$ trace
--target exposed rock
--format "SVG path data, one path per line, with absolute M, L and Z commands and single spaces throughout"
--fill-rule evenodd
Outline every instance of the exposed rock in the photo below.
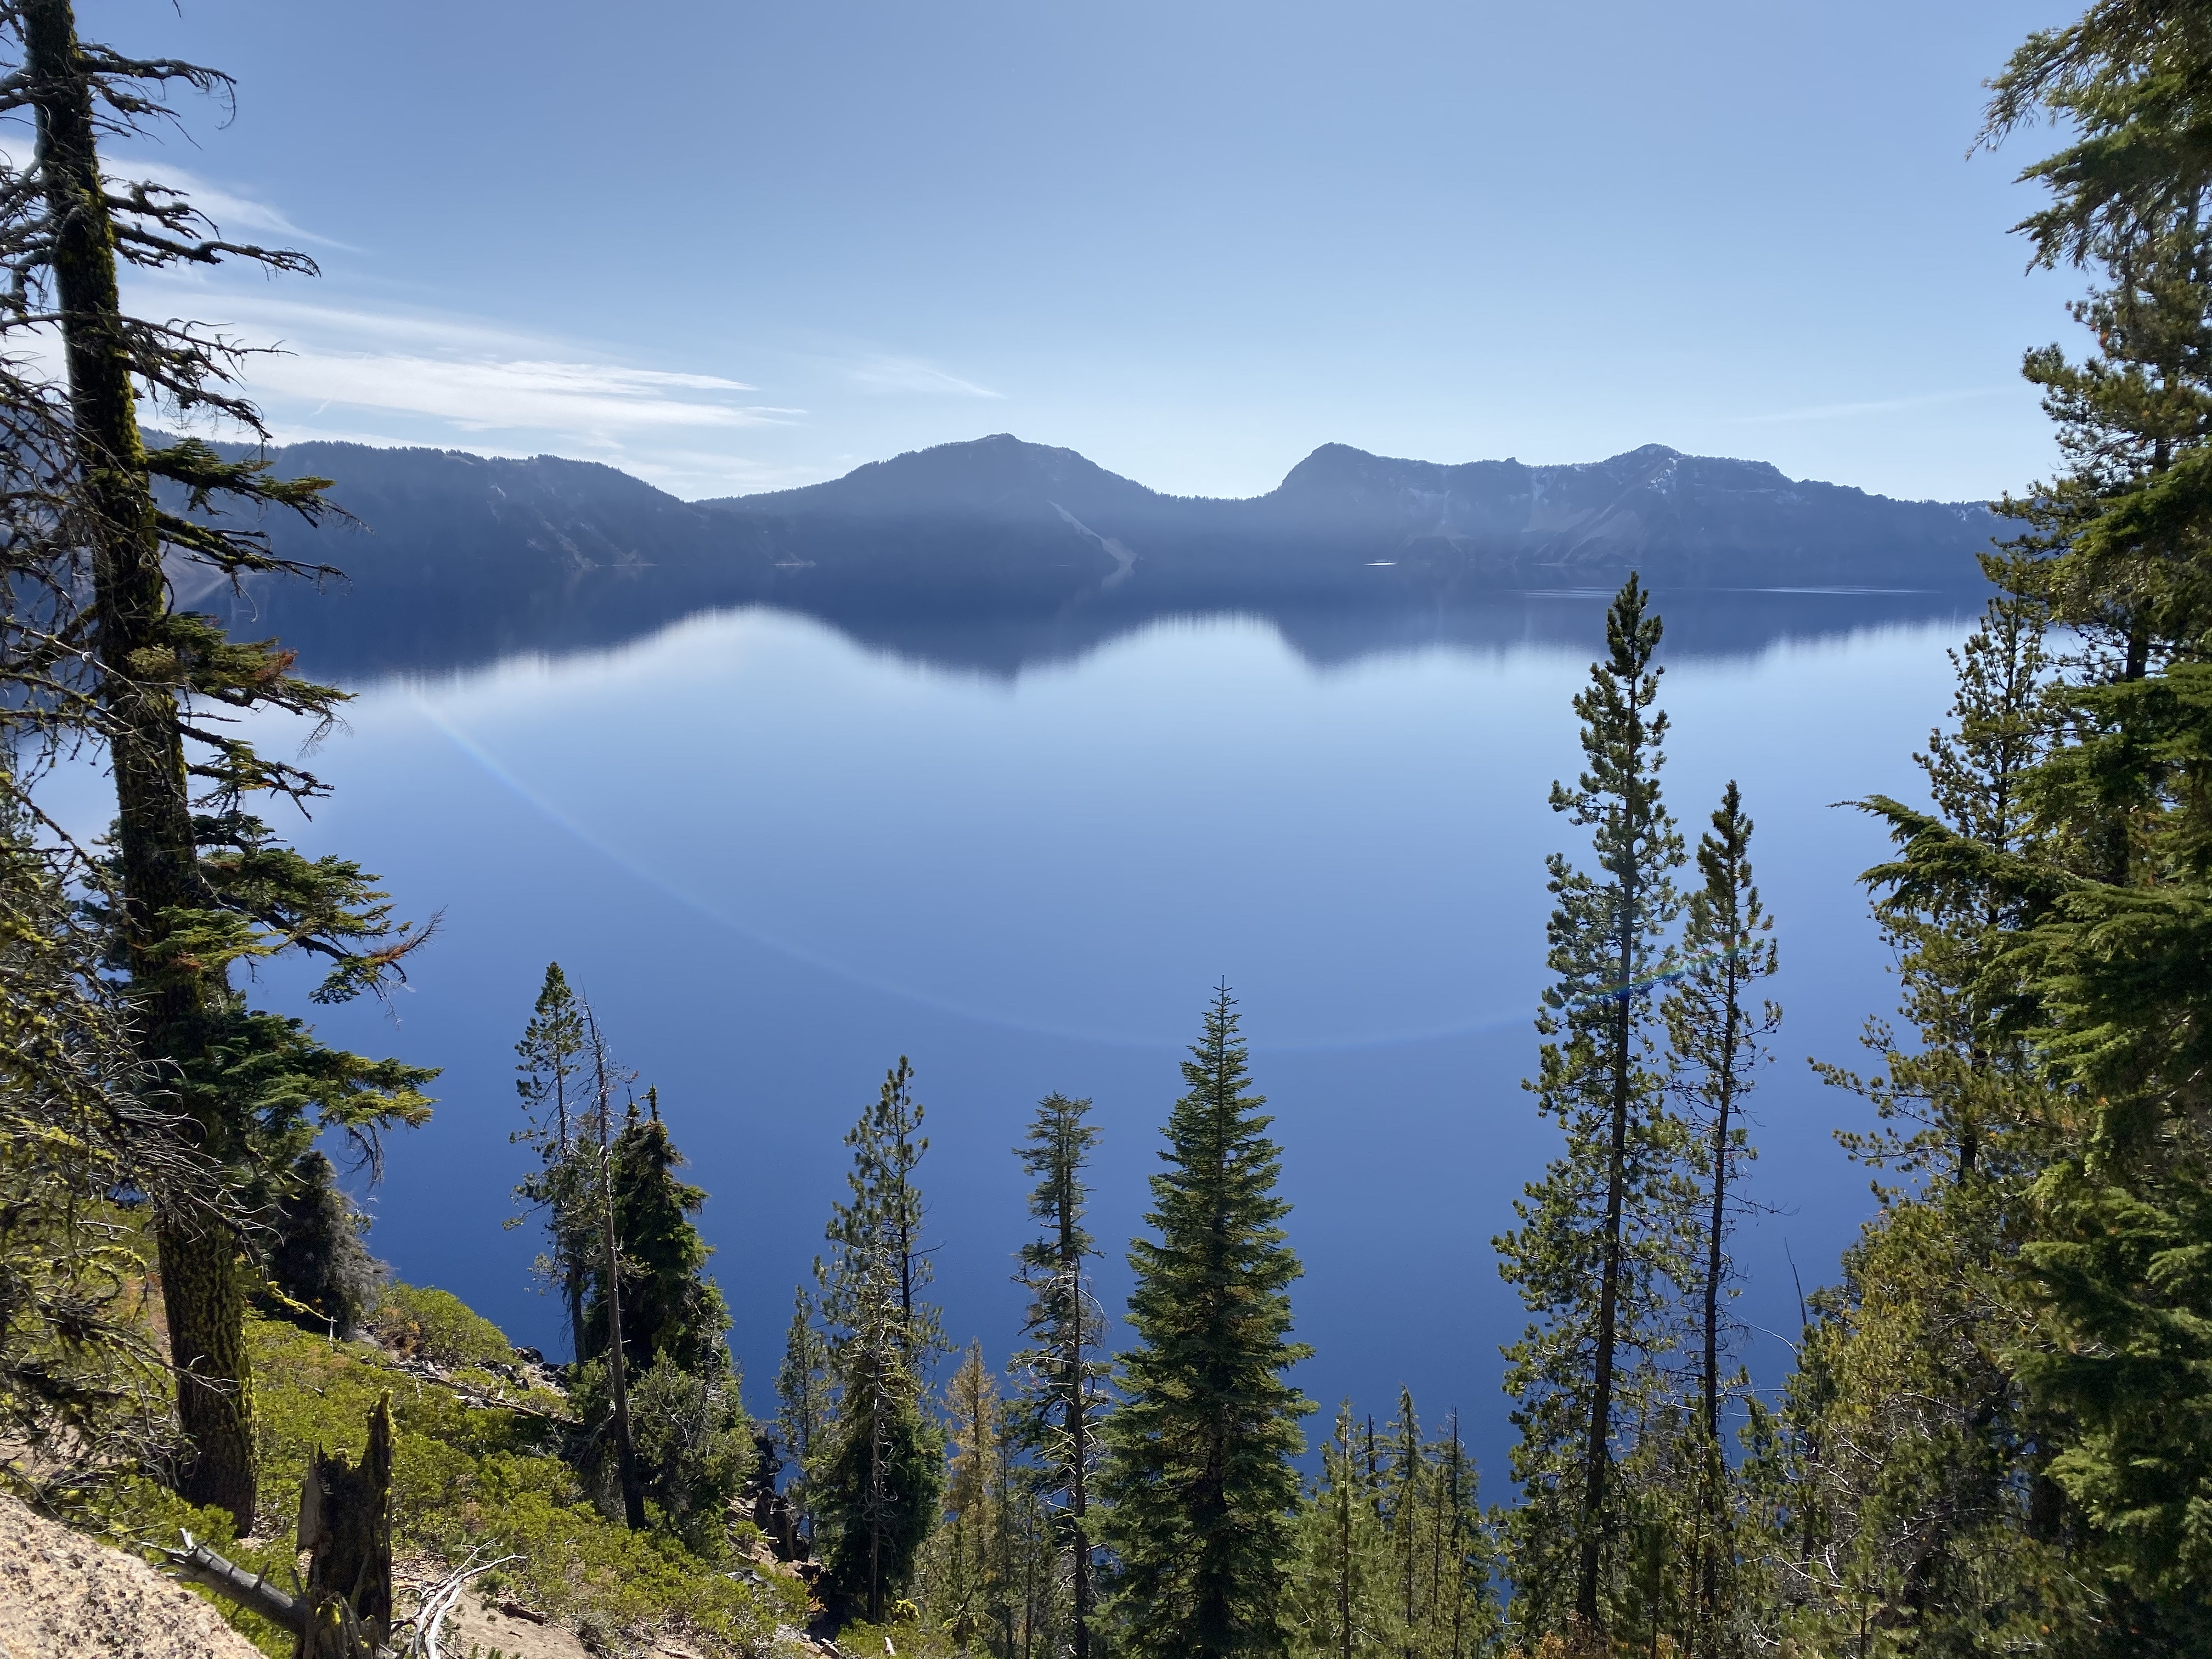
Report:
M 15 1499 L 0 1496 L 0 1652 L 8 1659 L 262 1659 L 258 1648 L 226 1624 L 214 1608 L 140 1559 L 41 1518 Z

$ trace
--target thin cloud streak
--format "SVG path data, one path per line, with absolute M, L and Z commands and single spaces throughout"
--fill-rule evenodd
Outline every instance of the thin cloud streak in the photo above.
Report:
M 1005 395 L 956 375 L 921 358 L 879 356 L 846 361 L 838 365 L 839 372 L 854 384 L 877 392 L 954 396 L 1001 400 Z
M 1778 412 L 1725 417 L 1729 424 L 1759 425 L 1855 417 L 1956 404 L 2002 395 L 2017 388 L 2009 386 L 1913 396 L 1901 398 L 1832 404 Z
M 254 360 L 250 381 L 258 389 L 302 399 L 432 416 L 466 431 L 532 428 L 582 435 L 637 428 L 732 427 L 787 424 L 802 410 L 710 401 L 671 394 L 744 392 L 751 387 L 719 377 L 548 360 L 458 360 L 405 354 L 352 354 L 301 349 Z

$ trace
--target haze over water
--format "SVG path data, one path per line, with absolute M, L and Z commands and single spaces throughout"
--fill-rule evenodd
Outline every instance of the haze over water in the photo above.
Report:
M 841 1138 L 901 1053 L 915 1061 L 933 1146 L 921 1170 L 947 1334 L 1001 1360 L 1018 1334 L 1022 1297 L 1007 1278 L 1027 1224 L 1013 1146 L 1041 1094 L 1092 1095 L 1105 1135 L 1093 1177 L 1103 1296 L 1117 1309 L 1181 1054 L 1218 979 L 1233 987 L 1284 1154 L 1309 1394 L 1387 1411 L 1403 1381 L 1429 1417 L 1456 1406 L 1498 1494 L 1508 1435 L 1498 1351 L 1523 1321 L 1489 1246 L 1557 1141 L 1518 1082 L 1534 1069 L 1548 850 L 1576 845 L 1546 793 L 1581 763 L 1571 701 L 1601 641 L 1602 594 L 1516 598 L 1547 618 L 1523 644 L 1406 646 L 1317 667 L 1266 622 L 1231 617 L 1162 622 L 1073 659 L 988 675 L 866 650 L 816 621 L 757 610 L 699 617 L 617 650 L 368 688 L 313 763 L 337 790 L 298 837 L 378 869 L 405 915 L 445 914 L 392 1024 L 370 1006 L 317 1012 L 331 1038 L 446 1067 L 433 1124 L 393 1139 L 371 1246 L 406 1279 L 445 1284 L 526 1342 L 559 1351 L 555 1305 L 531 1288 L 535 1231 L 501 1229 L 522 1162 L 510 1050 L 550 958 L 593 999 L 621 1058 L 655 1085 L 698 1184 L 753 1407 L 766 1410 L 793 1285 L 805 1279 L 848 1161 Z M 1826 1281 L 1871 1199 L 1831 1134 L 1864 1110 L 1809 1076 L 1807 1054 L 1858 1064 L 1857 1029 L 1894 995 L 1856 876 L 1885 849 L 1876 827 L 1833 802 L 1876 791 L 1917 795 L 1911 757 L 1946 707 L 1965 604 L 1930 599 L 1923 618 L 1851 629 L 1842 595 L 1783 595 L 1780 635 L 1728 643 L 1695 623 L 1718 597 L 1662 593 L 1661 610 L 1701 651 L 1669 660 L 1668 798 L 1692 843 L 1731 775 L 1757 821 L 1753 861 L 1781 942 L 1785 1026 L 1757 1099 L 1755 1196 L 1778 1209 L 1739 1239 L 1749 1324 L 1794 1335 L 1797 1289 Z M 1771 1380 L 1787 1367 L 1778 1338 L 1753 1338 L 1753 1370 Z

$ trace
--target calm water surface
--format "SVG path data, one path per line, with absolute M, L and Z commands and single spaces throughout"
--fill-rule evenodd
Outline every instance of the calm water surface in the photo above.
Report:
M 794 1285 L 805 1278 L 845 1164 L 841 1136 L 899 1054 L 912 1056 L 933 1144 L 923 1168 L 947 1332 L 1002 1358 L 1017 1336 L 1021 1298 L 1007 1279 L 1026 1224 L 1013 1147 L 1036 1097 L 1053 1090 L 1095 1097 L 1105 1137 L 1094 1178 L 1107 1297 L 1117 1304 L 1181 1054 L 1218 979 L 1234 987 L 1283 1151 L 1309 1393 L 1387 1411 L 1403 1381 L 1428 1414 L 1457 1407 L 1484 1463 L 1501 1475 L 1507 1435 L 1497 1351 L 1522 1320 L 1489 1247 L 1553 1145 L 1518 1082 L 1533 1066 L 1546 910 L 1541 859 L 1570 836 L 1545 793 L 1579 763 L 1570 702 L 1600 638 L 1602 599 L 1568 593 L 1535 643 L 1416 643 L 1317 666 L 1267 622 L 1162 623 L 1070 661 L 1003 674 L 948 670 L 864 649 L 816 622 L 759 611 L 699 617 L 616 652 L 368 688 L 317 760 L 338 792 L 301 837 L 379 869 L 407 914 L 445 916 L 392 1019 L 365 1007 L 319 1017 L 332 1037 L 446 1067 L 434 1123 L 395 1141 L 372 1243 L 408 1279 L 447 1285 L 525 1340 L 556 1349 L 557 1318 L 529 1276 L 536 1237 L 501 1227 L 520 1170 L 512 1051 L 547 960 L 557 958 L 597 1004 L 623 1059 L 653 1084 L 709 1201 L 703 1217 L 756 1407 L 764 1407 Z M 1883 851 L 1874 826 L 1831 803 L 1873 791 L 1914 793 L 1911 756 L 1947 702 L 1955 614 L 1838 632 L 1832 596 L 1787 599 L 1796 635 L 1733 641 L 1685 594 L 1668 600 L 1698 652 L 1671 661 L 1669 799 L 1692 836 L 1732 776 L 1758 822 L 1755 866 L 1779 927 L 1786 1026 L 1759 1099 L 1758 1195 L 1777 1210 L 1741 1241 L 1753 1364 L 1769 1379 L 1785 1367 L 1797 1291 L 1826 1279 L 1870 1200 L 1830 1133 L 1862 1114 L 1808 1075 L 1806 1055 L 1852 1060 L 1858 1025 L 1891 1002 L 1886 957 L 1852 878 Z

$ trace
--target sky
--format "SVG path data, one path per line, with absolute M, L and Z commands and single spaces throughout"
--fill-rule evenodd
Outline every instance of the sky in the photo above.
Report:
M 1068 447 L 1153 487 L 1183 494 L 1255 495 L 1324 441 L 1429 460 L 1589 461 L 1653 441 L 1909 498 L 1985 498 L 2048 469 L 2047 425 L 2017 373 L 2023 349 L 2069 336 L 2069 273 L 2028 275 L 2014 224 L 2037 200 L 2014 176 L 2051 142 L 2035 131 L 1970 159 L 1985 80 L 2029 30 L 2066 21 L 2072 1 L 1577 0 L 1013 3 L 1012 0 L 627 0 L 620 7 L 556 0 L 88 0 L 83 32 L 135 54 L 187 56 L 236 76 L 236 109 L 185 100 L 182 135 L 116 151 L 118 173 L 184 179 L 233 237 L 290 242 L 320 263 L 319 280 L 231 273 L 141 280 L 137 302 L 285 348 L 250 371 L 276 434 L 605 460 L 690 499 L 804 484 L 902 451 L 999 432 Z

